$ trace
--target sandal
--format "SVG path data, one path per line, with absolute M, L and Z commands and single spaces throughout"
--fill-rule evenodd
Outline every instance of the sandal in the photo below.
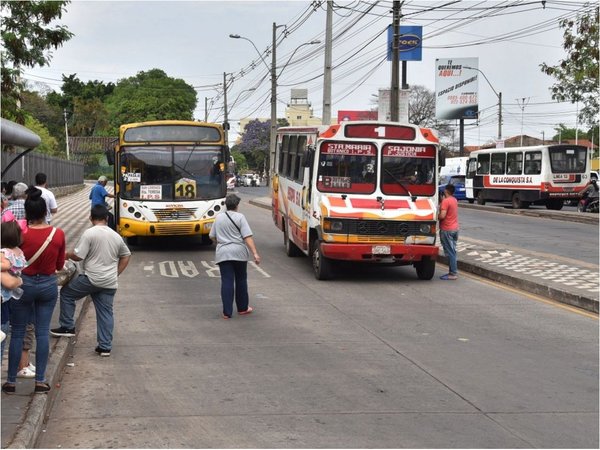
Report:
M 248 307 L 248 309 L 244 311 L 238 312 L 239 315 L 245 315 L 249 314 L 253 312 L 253 308 L 252 307 Z
M 224 314 L 223 317 L 223 319 L 229 319 L 232 317 Z
M 37 393 L 46 393 L 50 391 L 51 389 L 49 384 L 48 383 L 40 382 L 36 382 L 34 392 Z
M 2 386 L 2 392 L 9 394 L 15 393 L 16 389 L 16 385 L 13 383 L 5 382 Z
M 440 277 L 441 280 L 456 280 L 459 278 L 455 275 L 449 274 L 447 274 Z

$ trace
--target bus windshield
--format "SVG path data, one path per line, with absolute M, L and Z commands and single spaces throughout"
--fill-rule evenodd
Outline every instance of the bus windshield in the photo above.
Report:
M 179 145 L 181 146 L 145 146 L 123 147 L 120 158 L 121 195 L 123 199 L 138 200 L 159 200 L 163 201 L 200 200 L 206 200 L 224 197 L 226 193 L 226 187 L 224 181 L 224 165 L 222 159 L 222 148 L 218 146 L 203 147 Z
M 434 146 L 399 145 L 393 144 L 388 144 L 383 147 L 382 166 L 382 184 L 381 189 L 384 194 L 393 195 L 434 195 L 436 191 L 435 176 L 435 161 L 436 151 Z
M 377 150 L 374 144 L 368 143 L 344 142 L 325 142 L 321 145 L 318 169 L 317 188 L 322 192 L 365 194 L 371 194 L 376 190 Z
M 550 156 L 551 168 L 553 173 L 583 173 L 586 169 L 587 149 L 583 148 L 555 147 L 550 149 Z

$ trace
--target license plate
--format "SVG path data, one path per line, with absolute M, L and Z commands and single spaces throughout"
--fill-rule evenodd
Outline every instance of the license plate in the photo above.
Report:
M 372 254 L 377 255 L 389 255 L 391 252 L 391 247 L 388 245 L 378 245 L 372 247 Z

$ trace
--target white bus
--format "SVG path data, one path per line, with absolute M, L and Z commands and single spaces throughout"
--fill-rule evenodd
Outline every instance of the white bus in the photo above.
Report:
M 434 274 L 438 248 L 436 244 L 436 228 L 438 197 L 437 180 L 439 147 L 437 138 L 431 130 L 397 123 L 361 121 L 329 126 L 301 127 L 285 127 L 278 130 L 276 154 L 272 190 L 272 213 L 275 224 L 282 231 L 287 256 L 311 255 L 315 277 L 319 279 L 330 279 L 336 260 L 404 265 L 414 265 L 419 279 L 431 279 Z
M 575 200 L 579 198 L 579 193 L 589 181 L 588 154 L 586 147 L 574 145 L 546 145 L 544 146 L 486 149 L 472 152 L 469 158 L 466 181 L 467 199 L 477 199 L 477 203 L 483 205 L 487 201 L 510 201 L 515 209 L 526 208 L 531 204 L 543 204 L 549 209 L 560 210 L 565 200 Z

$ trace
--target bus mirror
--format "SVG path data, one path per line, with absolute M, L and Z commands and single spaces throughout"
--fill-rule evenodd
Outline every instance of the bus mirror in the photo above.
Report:
M 114 155 L 115 153 L 115 149 L 110 149 L 110 148 L 105 150 L 105 153 L 108 165 L 114 165 L 115 161 Z
M 439 165 L 440 167 L 444 167 L 446 162 L 446 156 L 445 151 L 441 150 L 439 152 Z
M 308 145 L 304 153 L 304 167 L 312 167 L 314 160 L 315 150 L 314 146 L 310 145 Z
M 224 122 L 223 125 L 223 129 L 226 131 L 230 130 L 230 123 L 228 122 Z
M 224 161 L 231 162 L 231 155 L 230 148 L 227 146 L 225 146 L 224 151 Z

